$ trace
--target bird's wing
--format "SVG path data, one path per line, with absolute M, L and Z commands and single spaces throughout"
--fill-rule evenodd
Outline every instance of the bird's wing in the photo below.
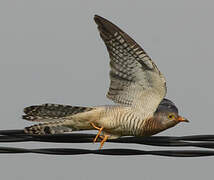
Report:
M 141 47 L 128 35 L 115 25 L 107 20 L 97 15 L 95 15 L 94 19 L 99 28 L 100 35 L 104 42 L 106 46 L 109 53 L 110 59 L 110 81 L 111 79 L 109 90 L 107 94 L 107 97 L 117 103 L 125 105 L 129 105 L 141 108 L 146 108 L 146 109 L 154 112 L 162 99 L 163 99 L 166 93 L 166 85 L 164 76 L 160 72 L 157 67 L 151 59 Z

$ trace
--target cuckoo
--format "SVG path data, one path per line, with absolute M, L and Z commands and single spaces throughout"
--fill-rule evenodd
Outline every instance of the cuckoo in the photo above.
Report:
M 100 35 L 106 46 L 110 59 L 110 86 L 107 95 L 108 98 L 115 102 L 115 105 L 107 105 L 91 107 L 83 107 L 66 105 L 52 104 L 33 105 L 25 108 L 23 118 L 30 121 L 43 122 L 25 128 L 25 133 L 36 135 L 58 134 L 69 133 L 73 131 L 92 130 L 99 130 L 94 140 L 95 143 L 98 139 L 101 141 L 100 148 L 103 146 L 104 142 L 108 139 L 118 138 L 122 136 L 137 136 L 139 137 L 150 136 L 172 127 L 181 122 L 188 122 L 188 120 L 179 115 L 176 105 L 170 100 L 165 98 L 166 92 L 166 83 L 164 75 L 159 70 L 155 64 L 143 49 L 127 34 L 115 25 L 106 19 L 95 14 L 94 19 L 98 27 Z

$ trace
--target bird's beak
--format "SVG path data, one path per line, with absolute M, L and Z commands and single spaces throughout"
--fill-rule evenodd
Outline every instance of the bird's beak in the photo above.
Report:
M 182 122 L 190 122 L 188 120 L 180 116 L 178 116 L 177 121 Z

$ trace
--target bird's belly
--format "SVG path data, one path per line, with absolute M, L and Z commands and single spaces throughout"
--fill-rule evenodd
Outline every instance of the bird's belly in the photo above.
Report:
M 143 124 L 144 120 L 137 115 L 131 112 L 127 112 L 125 113 L 118 113 L 112 116 L 112 117 L 105 120 L 104 119 L 101 121 L 103 125 L 105 133 L 114 134 L 120 136 L 139 136 L 142 132 L 141 133 L 141 128 Z

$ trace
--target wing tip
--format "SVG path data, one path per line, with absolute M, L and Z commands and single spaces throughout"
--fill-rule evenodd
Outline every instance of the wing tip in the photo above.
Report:
M 98 26 L 98 30 L 102 33 L 107 33 L 114 34 L 116 32 L 124 32 L 121 29 L 114 24 L 108 20 L 98 15 L 94 15 L 94 20 L 95 22 Z
M 105 21 L 106 19 L 96 14 L 94 16 L 94 20 L 98 25 L 102 23 L 102 21 Z

